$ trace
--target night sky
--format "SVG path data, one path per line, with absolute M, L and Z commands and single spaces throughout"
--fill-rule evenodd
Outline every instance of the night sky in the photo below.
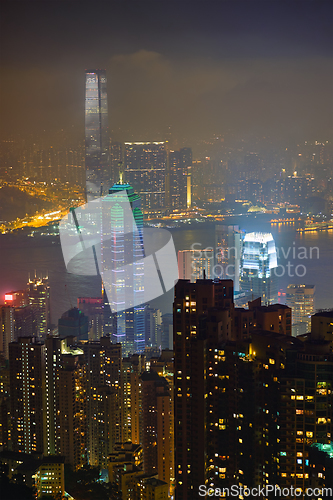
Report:
M 13 1 L 1 3 L 1 136 L 37 134 L 44 130 L 50 141 L 56 132 L 63 129 L 70 139 L 84 138 L 84 68 L 106 68 L 108 73 L 109 117 L 113 140 L 157 140 L 170 126 L 173 135 L 187 141 L 189 145 L 196 140 L 231 131 L 240 137 L 255 134 L 269 136 L 277 140 L 330 139 L 332 135 L 332 15 L 333 3 L 329 1 L 206 1 L 78 1 Z

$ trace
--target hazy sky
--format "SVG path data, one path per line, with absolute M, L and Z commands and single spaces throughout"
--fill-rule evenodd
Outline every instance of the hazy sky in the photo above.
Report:
M 1 136 L 18 132 L 25 134 L 44 130 L 51 138 L 54 131 L 62 129 L 78 138 L 84 135 L 84 68 L 106 68 L 108 73 L 109 119 L 116 139 L 142 139 L 153 140 L 170 126 L 174 135 L 187 138 L 189 142 L 231 129 L 240 136 L 255 133 L 286 138 L 329 138 L 332 134 L 332 1 L 272 0 L 240 2 L 236 0 L 166 1 L 161 0 L 147 1 L 19 1 L 1 2 Z

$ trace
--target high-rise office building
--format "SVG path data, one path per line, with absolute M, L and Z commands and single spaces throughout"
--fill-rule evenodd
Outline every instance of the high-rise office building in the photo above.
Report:
M 168 383 L 164 377 L 160 377 L 155 371 L 150 372 L 145 372 L 141 375 L 142 395 L 142 438 L 143 452 L 144 472 L 149 475 L 152 474 L 158 474 L 158 478 L 170 484 L 170 442 L 171 404 L 170 400 L 171 396 Z
M 9 358 L 9 343 L 15 341 L 15 327 L 14 312 L 14 308 L 8 305 L 2 305 L 0 308 L 0 353 L 7 361 Z
M 109 160 L 108 108 L 107 101 L 107 82 L 105 70 L 86 70 L 85 79 L 86 84 L 85 97 L 85 143 L 86 191 L 87 201 L 97 198 L 107 193 L 111 185 L 111 176 Z
M 12 419 L 11 445 L 13 451 L 28 453 L 43 453 L 44 449 L 44 405 L 45 383 L 45 348 L 43 344 L 38 342 L 33 338 L 24 337 L 15 342 L 10 343 L 9 348 L 10 380 L 11 413 Z
M 274 240 L 271 233 L 252 232 L 245 235 L 243 242 L 241 260 L 241 290 L 252 294 L 253 298 L 261 297 L 264 303 L 272 304 L 278 302 L 277 285 L 277 277 L 275 273 L 275 268 L 277 268 L 277 254 Z
M 205 474 L 207 459 L 207 450 L 206 445 L 207 439 L 206 430 L 208 426 L 205 403 L 207 395 L 206 386 L 210 372 L 207 365 L 207 340 L 201 332 L 201 316 L 212 308 L 224 309 L 221 313 L 224 321 L 220 320 L 216 328 L 217 335 L 221 337 L 222 327 L 231 336 L 231 324 L 230 315 L 233 309 L 233 284 L 231 280 L 197 280 L 195 284 L 185 280 L 179 280 L 175 287 L 174 316 L 173 322 L 174 334 L 174 359 L 175 429 L 175 462 L 176 496 L 177 500 L 193 499 L 199 490 L 199 485 L 205 484 Z
M 123 372 L 122 380 L 123 382 L 123 398 L 122 402 L 123 406 L 123 438 L 124 442 L 128 441 L 134 444 L 141 444 L 141 438 L 142 429 L 141 422 L 142 417 L 141 404 L 141 375 L 145 370 L 145 356 L 143 355 L 136 354 L 123 358 L 122 362 Z
M 169 425 L 169 432 L 170 438 L 169 449 L 170 453 L 169 464 L 170 466 L 169 479 L 170 496 L 173 496 L 175 487 L 175 467 L 174 463 L 175 459 L 174 451 L 174 354 L 172 350 L 167 349 L 162 351 L 161 355 L 158 357 L 152 357 L 150 361 L 150 371 L 158 373 L 159 376 L 164 378 L 168 382 L 170 395 L 169 402 L 170 406 Z M 158 407 L 158 411 L 161 411 L 161 407 Z M 164 412 L 163 408 L 161 412 Z
M 20 290 L 16 291 L 13 291 L 6 293 L 4 299 L 4 303 L 5 305 L 9 305 L 13 307 L 23 307 L 29 304 L 27 292 L 27 290 Z
M 136 142 L 132 143 L 126 142 L 125 147 L 124 159 L 125 165 L 124 177 L 126 181 L 133 186 L 140 196 L 142 201 L 142 208 L 144 212 L 149 213 L 162 212 L 165 208 L 165 189 L 166 167 L 167 159 L 165 142 Z
M 89 340 L 99 340 L 103 335 L 104 315 L 103 298 L 99 297 L 79 297 L 77 300 L 78 309 L 79 309 L 88 317 L 89 323 Z
M 205 278 L 208 279 L 212 279 L 216 276 L 213 276 L 214 260 L 214 252 L 211 250 L 204 250 L 200 251 L 192 250 L 182 250 L 178 252 L 178 267 L 179 279 L 189 279 L 193 284 L 196 280 Z
M 299 285 L 291 284 L 287 286 L 286 299 L 287 305 L 292 308 L 293 316 L 293 335 L 295 336 L 309 332 L 311 329 L 311 317 L 314 313 L 315 305 L 315 285 L 307 285 L 301 284 Z
M 50 289 L 47 276 L 42 278 L 29 279 L 27 291 L 29 303 L 34 311 L 37 325 L 37 337 L 41 338 L 45 338 L 49 330 L 51 322 L 50 311 Z
M 121 344 L 112 344 L 109 337 L 102 337 L 99 342 L 91 342 L 83 344 L 85 359 L 87 370 L 87 397 L 88 405 L 87 409 L 88 429 L 87 447 L 88 449 L 88 463 L 103 468 L 107 468 L 107 460 L 109 455 L 113 450 L 115 443 L 123 441 L 122 437 L 123 433 L 122 382 L 122 351 Z
M 145 342 L 146 346 L 157 346 L 157 347 L 161 346 L 162 338 L 162 315 L 159 309 L 152 308 L 147 304 L 145 308 Z
M 234 291 L 237 292 L 239 291 L 240 266 L 242 246 L 242 233 L 240 230 L 238 225 L 215 225 L 215 271 L 216 277 L 227 279 L 232 279 L 234 282 Z
M 110 144 L 110 154 L 111 176 L 111 186 L 118 181 L 122 166 L 123 158 L 123 151 L 122 144 L 121 142 L 111 141 Z
M 190 173 L 192 164 L 192 150 L 189 148 L 183 148 L 178 151 L 170 151 L 169 156 L 169 167 L 170 189 L 170 208 L 173 210 L 185 209 L 187 206 L 187 187 L 188 177 Z
M 56 429 L 57 453 L 63 455 L 68 463 L 76 470 L 88 463 L 88 431 L 89 427 L 88 416 L 88 379 L 87 368 L 82 350 L 73 349 L 71 353 L 69 348 L 67 354 L 63 353 L 60 368 L 58 372 L 58 379 L 56 382 L 56 407 L 57 411 L 56 416 Z
M 144 351 L 145 342 L 144 319 L 144 304 L 133 307 L 125 305 L 144 303 L 143 259 L 144 253 L 142 236 L 143 220 L 140 198 L 129 184 L 121 181 L 113 185 L 108 196 L 104 197 L 102 206 L 103 212 L 110 214 L 111 222 L 110 233 L 103 244 L 103 271 L 102 276 L 105 288 L 113 293 L 108 298 L 111 310 L 116 311 L 119 304 L 124 304 L 124 309 L 115 313 L 113 317 L 113 323 L 112 336 L 115 341 L 121 343 L 124 355 L 131 353 L 140 353 Z M 133 263 L 130 271 L 125 278 L 124 267 L 128 262 Z M 128 201 L 131 208 L 131 217 L 127 211 Z

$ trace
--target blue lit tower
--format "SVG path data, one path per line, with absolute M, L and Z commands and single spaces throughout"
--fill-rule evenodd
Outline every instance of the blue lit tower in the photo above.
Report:
M 274 270 L 277 266 L 277 254 L 274 240 L 271 233 L 252 232 L 245 235 L 243 242 L 241 262 L 241 286 L 242 290 L 253 294 L 253 298 L 262 297 L 263 303 L 272 304 L 278 302 L 277 289 L 277 278 Z
M 110 186 L 109 183 L 111 176 L 109 161 L 109 145 L 108 122 L 107 87 L 106 70 L 86 70 L 85 105 L 85 154 L 86 176 L 86 191 L 87 201 L 90 201 L 107 193 Z
M 143 352 L 145 348 L 144 305 L 127 308 L 128 304 L 144 304 L 144 266 L 143 262 L 144 252 L 142 231 L 143 227 L 143 215 L 141 209 L 141 200 L 130 185 L 122 182 L 122 175 L 119 181 L 109 191 L 109 195 L 103 198 L 103 220 L 111 220 L 111 229 L 106 238 L 103 229 L 102 265 L 103 269 L 102 278 L 106 290 L 113 290 L 108 298 L 111 311 L 119 310 L 114 315 L 112 333 L 115 342 L 121 342 L 124 355 Z M 132 264 L 130 272 L 126 273 L 125 269 L 128 264 Z M 129 202 L 131 209 L 131 217 L 127 211 Z M 124 200 L 124 192 L 128 196 Z

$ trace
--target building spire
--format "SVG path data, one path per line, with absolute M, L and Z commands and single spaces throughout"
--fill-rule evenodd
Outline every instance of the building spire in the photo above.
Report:
M 119 162 L 118 167 L 119 165 L 119 182 L 117 183 L 122 184 L 123 184 L 123 166 L 122 162 Z

